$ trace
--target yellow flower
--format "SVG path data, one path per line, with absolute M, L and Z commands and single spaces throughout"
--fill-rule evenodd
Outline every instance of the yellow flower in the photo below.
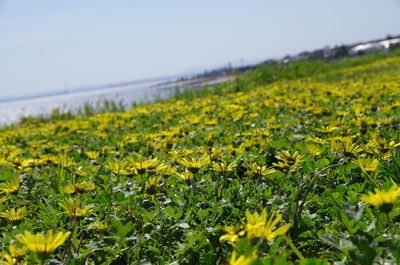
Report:
M 329 126 L 324 126 L 321 128 L 316 128 L 316 129 L 318 132 L 327 133 L 331 132 L 337 129 L 337 127 L 336 126 L 332 126 L 328 125 Z
M 228 145 L 227 147 L 227 151 L 232 154 L 234 155 L 237 154 L 242 154 L 245 150 L 244 146 L 242 145 L 241 145 L 237 148 L 236 148 L 232 145 Z
M 266 137 L 270 135 L 271 134 L 268 130 L 264 129 L 255 129 L 252 131 L 252 135 L 255 137 L 262 136 L 262 137 Z
M 20 264 L 16 258 L 14 258 L 10 255 L 6 253 L 2 254 L 1 253 L 0 265 L 16 265 Z
M 267 241 L 274 239 L 274 238 L 287 232 L 291 226 L 291 224 L 286 224 L 280 227 L 274 231 L 272 231 L 277 223 L 279 223 L 282 219 L 282 215 L 274 212 L 268 217 L 267 214 L 265 207 L 259 215 L 256 211 L 253 215 L 246 209 L 246 214 L 247 224 L 245 225 L 245 229 L 247 233 L 247 236 L 249 239 L 257 237 L 264 237 Z
M 219 163 L 215 162 L 212 163 L 212 167 L 214 171 L 223 172 L 229 172 L 233 170 L 236 166 L 235 164 L 229 164 L 225 161 Z
M 27 214 L 27 208 L 25 207 L 24 207 L 17 209 L 18 210 L 12 209 L 8 210 L 0 214 L 0 216 L 7 219 L 11 221 L 18 221 L 24 219 Z
M 243 227 L 237 228 L 233 226 L 229 226 L 224 228 L 224 230 L 228 233 L 226 234 L 221 236 L 219 240 L 222 242 L 223 241 L 228 241 L 231 245 L 235 246 L 236 242 L 240 239 L 238 238 L 245 235 L 245 231 Z
M 132 163 L 133 167 L 139 174 L 143 174 L 146 172 L 153 172 L 160 171 L 166 166 L 162 163 L 159 162 L 157 158 L 145 160 L 143 161 L 135 161 L 131 158 L 129 158 L 130 162 Z
M 31 166 L 35 164 L 35 160 L 31 159 L 26 159 L 18 157 L 16 157 L 10 161 L 11 165 L 12 165 L 16 168 L 21 169 Z
M 400 143 L 396 143 L 393 141 L 388 142 L 389 140 L 377 137 L 374 137 L 376 138 L 370 140 L 367 144 L 368 149 L 372 149 L 370 148 L 377 150 L 383 157 L 383 159 L 387 159 L 391 157 L 393 155 L 391 150 L 399 146 L 400 146 Z M 372 150 L 366 150 L 369 151 L 370 153 L 374 152 Z
M 213 148 L 210 149 L 212 150 L 208 150 L 209 152 L 208 154 L 210 159 L 213 161 L 215 161 L 223 155 L 224 151 L 222 148 L 218 147 L 217 148 L 213 147 Z
M 180 164 L 188 168 L 194 173 L 204 166 L 210 163 L 210 160 L 208 156 L 203 156 L 200 158 L 190 158 L 192 159 L 186 158 L 180 158 L 178 161 Z
M 193 150 L 189 149 L 181 149 L 183 150 L 175 151 L 170 151 L 169 154 L 170 154 L 174 157 L 181 157 L 189 155 L 193 153 Z
M 107 229 L 111 227 L 107 222 L 100 222 L 100 221 L 98 218 L 96 221 L 88 226 L 89 229 L 96 230 L 103 230 Z
M 71 184 L 64 187 L 64 192 L 70 194 L 72 194 L 76 192 L 76 190 L 74 184 Z
M 140 190 L 143 190 L 144 192 L 143 196 L 146 198 L 152 198 L 154 199 L 160 186 L 161 176 L 152 176 L 154 177 L 149 177 L 145 184 L 145 188 Z
M 314 137 L 308 137 L 304 140 L 307 142 L 312 142 L 318 144 L 325 144 L 328 143 L 324 140 L 320 138 Z
M 87 215 L 89 212 L 89 208 L 85 206 L 81 206 L 80 198 L 79 197 L 75 198 L 68 198 L 58 204 L 68 211 L 66 212 L 72 216 L 79 217 L 81 217 Z
M 0 204 L 8 200 L 11 196 L 9 195 L 4 196 L 0 197 Z
M 100 154 L 99 152 L 93 151 L 89 151 L 85 152 L 86 156 L 90 159 L 95 160 L 93 159 L 97 159 Z
M 24 247 L 20 248 L 22 247 L 17 247 L 14 245 L 9 245 L 8 249 L 9 249 L 10 256 L 14 258 L 15 258 L 19 257 L 24 256 L 27 251 L 27 248 Z
M 193 174 L 188 170 L 186 168 L 184 173 L 182 173 L 176 172 L 175 174 L 184 180 L 188 180 L 193 178 Z
M 333 152 L 340 152 L 345 154 L 346 155 L 359 153 L 360 152 L 364 150 L 358 145 L 357 144 L 352 142 L 352 139 L 348 138 L 344 138 L 346 139 L 341 142 L 332 142 L 331 144 L 331 148 Z
M 33 234 L 29 231 L 25 231 L 24 234 L 17 235 L 16 239 L 21 243 L 27 248 L 32 251 L 36 253 L 50 253 L 54 252 L 57 247 L 63 244 L 70 234 L 70 232 L 59 232 L 53 235 L 53 231 L 48 231 L 46 234 L 40 233 Z
M 173 167 L 170 165 L 165 165 L 165 167 L 161 170 L 161 174 L 164 176 L 168 176 L 172 175 L 176 173 L 177 167 Z
M 109 146 L 103 146 L 100 151 L 102 153 L 100 154 L 106 155 L 112 152 L 111 151 L 111 150 Z
M 120 161 L 108 160 L 107 165 L 108 169 L 115 174 L 120 175 L 124 175 L 128 174 L 126 167 L 127 166 L 127 162 L 125 161 Z
M 400 189 L 397 184 L 395 184 L 388 190 L 383 190 L 375 189 L 375 193 L 369 192 L 368 191 L 368 195 L 362 195 L 361 198 L 362 201 L 369 203 L 379 208 L 382 212 L 389 213 L 392 209 L 394 203 L 400 193 Z
M 228 233 L 220 237 L 220 241 L 228 241 L 234 245 L 238 241 L 240 237 L 246 235 L 248 239 L 263 237 L 269 241 L 275 238 L 280 235 L 284 234 L 288 231 L 292 224 L 287 224 L 283 225 L 274 231 L 273 230 L 278 223 L 282 220 L 282 215 L 274 212 L 268 217 L 265 207 L 261 213 L 255 212 L 252 215 L 249 210 L 246 210 L 246 222 L 243 227 L 237 228 L 230 226 L 223 229 Z
M 257 259 L 258 258 L 256 252 L 256 250 L 255 250 L 249 255 L 242 255 L 238 256 L 238 254 L 234 251 L 231 256 L 230 260 L 228 264 L 231 265 L 250 265 L 254 263 Z
M 303 155 L 299 155 L 297 151 L 295 153 L 291 154 L 287 151 L 283 151 L 281 152 L 277 152 L 277 155 L 274 157 L 281 161 L 277 162 L 279 163 L 273 163 L 274 166 L 282 168 L 290 168 L 294 167 L 298 164 L 303 161 Z
M 321 149 L 318 148 L 318 147 L 314 145 L 308 144 L 306 147 L 307 151 L 314 156 L 319 156 L 321 153 Z
M 52 162 L 56 165 L 58 165 L 62 167 L 63 168 L 68 168 L 73 166 L 76 165 L 76 162 L 71 158 L 64 154 L 58 156 L 56 156 L 52 158 Z
M 277 171 L 275 169 L 267 168 L 267 166 L 263 166 L 258 164 L 255 162 L 252 163 L 248 163 L 247 166 L 249 167 L 250 171 L 248 171 L 251 175 L 257 178 L 261 178 L 262 177 L 273 173 Z
M 349 112 L 343 111 L 337 111 L 336 113 L 338 116 L 342 116 L 343 117 L 349 115 Z
M 377 159 L 360 157 L 356 160 L 353 160 L 352 162 L 359 167 L 362 171 L 366 173 L 368 172 L 372 172 L 376 170 L 378 166 L 379 162 Z
M 389 151 L 389 150 L 393 149 L 398 146 L 400 146 L 400 143 L 396 143 L 393 141 L 388 142 L 386 139 L 378 138 L 374 139 L 371 139 L 368 143 L 367 145 L 370 147 L 377 149 L 384 153 Z
M 204 124 L 209 126 L 216 125 L 218 124 L 218 120 L 216 119 L 206 119 L 204 123 Z
M 64 187 L 64 191 L 67 193 L 72 194 L 76 192 L 86 191 L 90 191 L 95 189 L 95 185 L 93 182 L 87 181 L 83 181 L 79 183 L 73 183 Z
M 19 190 L 21 180 L 19 178 L 15 178 L 10 181 L 1 183 L 0 186 L 0 194 L 3 193 L 13 193 Z
M 100 138 L 105 138 L 109 137 L 109 133 L 108 135 L 105 131 L 101 130 L 98 130 L 93 132 L 92 131 L 92 135 L 96 136 Z
M 9 245 L 9 250 L 7 254 L 6 252 L 0 253 L 1 260 L 0 258 L 0 265 L 27 265 L 27 263 L 19 261 L 22 258 L 18 258 L 24 256 L 28 249 L 24 247 L 20 248 L 18 248 L 13 245 Z

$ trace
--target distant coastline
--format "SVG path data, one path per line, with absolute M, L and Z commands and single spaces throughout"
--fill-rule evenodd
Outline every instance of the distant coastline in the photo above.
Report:
M 68 112 L 75 113 L 86 106 L 90 106 L 95 109 L 104 102 L 113 102 L 126 109 L 132 108 L 132 103 L 150 102 L 171 97 L 177 92 L 176 87 L 180 91 L 184 91 L 193 87 L 199 87 L 213 84 L 226 82 L 231 80 L 236 77 L 232 75 L 230 76 L 224 76 L 203 78 L 177 79 L 168 78 L 150 79 L 130 82 L 116 83 L 100 86 L 93 86 L 89 88 L 77 90 L 63 91 L 56 93 L 46 93 L 34 95 L 27 95 L 22 97 L 0 101 L 0 126 L 2 126 L 20 121 L 22 117 L 32 116 L 49 115 L 54 111 L 62 113 Z
M 142 84 L 143 85 L 154 83 L 153 86 L 158 87 L 164 87 L 164 89 L 169 89 L 175 87 L 182 87 L 193 86 L 200 85 L 200 86 L 209 84 L 220 83 L 232 80 L 235 76 L 233 75 L 226 76 L 216 75 L 208 77 L 176 76 L 169 76 L 143 79 L 139 80 L 118 82 L 113 83 L 78 87 L 78 88 L 60 91 L 32 94 L 18 96 L 12 97 L 0 98 L 0 103 L 10 102 L 49 97 L 73 94 L 81 92 L 98 91 L 106 89 L 126 87 L 129 86 Z
M 0 98 L 0 103 L 4 102 L 17 101 L 22 100 L 39 98 L 46 97 L 57 96 L 75 93 L 89 91 L 107 89 L 111 88 L 128 86 L 133 85 L 150 83 L 160 81 L 160 82 L 179 79 L 177 76 L 166 76 L 164 77 L 148 78 L 144 79 L 129 81 L 116 82 L 112 83 L 95 85 L 85 86 L 81 86 L 74 88 L 66 90 L 62 90 L 53 92 L 47 92 L 39 93 L 24 95 L 8 97 L 4 98 Z

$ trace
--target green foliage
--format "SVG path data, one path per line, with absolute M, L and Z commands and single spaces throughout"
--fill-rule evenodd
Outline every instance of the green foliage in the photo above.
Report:
M 399 264 L 400 211 L 396 184 L 400 184 L 400 162 L 398 125 L 400 64 L 400 55 L 398 50 L 388 54 L 375 54 L 332 62 L 308 61 L 285 64 L 268 63 L 230 82 L 179 93 L 173 98 L 151 104 L 138 104 L 126 111 L 121 103 L 105 102 L 102 110 L 87 104 L 77 115 L 55 111 L 47 117 L 27 117 L 23 121 L 0 129 L 0 238 L 1 260 L 9 254 L 10 243 L 22 247 L 15 239 L 24 232 L 70 231 L 72 235 L 45 260 L 46 264 L 220 264 L 247 259 L 247 264 Z M 30 249 L 26 254 L 16 257 L 19 261 L 34 262 L 36 255 Z M 14 213 L 24 207 L 27 215 Z M 263 208 L 266 214 L 260 218 Z

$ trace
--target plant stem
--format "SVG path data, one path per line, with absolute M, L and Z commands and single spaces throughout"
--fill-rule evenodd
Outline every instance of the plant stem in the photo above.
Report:
M 283 236 L 288 244 L 300 260 L 304 260 L 305 259 L 304 257 L 296 247 L 293 243 L 291 239 L 286 235 L 283 235 Z
M 61 262 L 64 262 L 65 259 L 67 259 L 71 251 L 70 250 L 71 245 L 72 241 L 72 239 L 74 232 L 76 226 L 78 221 L 76 216 L 74 216 L 73 223 L 71 229 L 71 234 L 66 243 L 66 244 L 62 257 Z
M 289 171 L 288 173 L 284 175 L 282 182 L 278 190 L 277 196 L 278 195 L 280 195 L 282 191 L 287 177 L 290 173 Z
M 345 162 L 340 162 L 342 163 L 333 164 L 326 167 L 316 173 L 308 186 L 306 192 L 305 192 L 300 204 L 297 202 L 295 213 L 295 221 L 300 219 L 305 202 L 309 192 L 310 192 L 318 178 L 322 173 L 329 169 L 341 166 L 345 164 Z

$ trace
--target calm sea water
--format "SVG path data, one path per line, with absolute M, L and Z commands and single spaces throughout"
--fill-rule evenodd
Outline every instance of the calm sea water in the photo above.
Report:
M 158 82 L 153 82 L 137 84 L 126 86 L 71 93 L 27 99 L 10 101 L 4 102 L 0 102 L 0 125 L 4 125 L 16 122 L 18 122 L 22 116 L 34 116 L 51 113 L 52 110 L 56 108 L 63 112 L 77 110 L 87 103 L 91 104 L 93 106 L 106 100 L 122 101 L 126 108 L 129 108 L 133 102 L 143 102 L 152 101 L 172 96 L 175 92 L 176 85 L 164 85 L 157 81 Z

